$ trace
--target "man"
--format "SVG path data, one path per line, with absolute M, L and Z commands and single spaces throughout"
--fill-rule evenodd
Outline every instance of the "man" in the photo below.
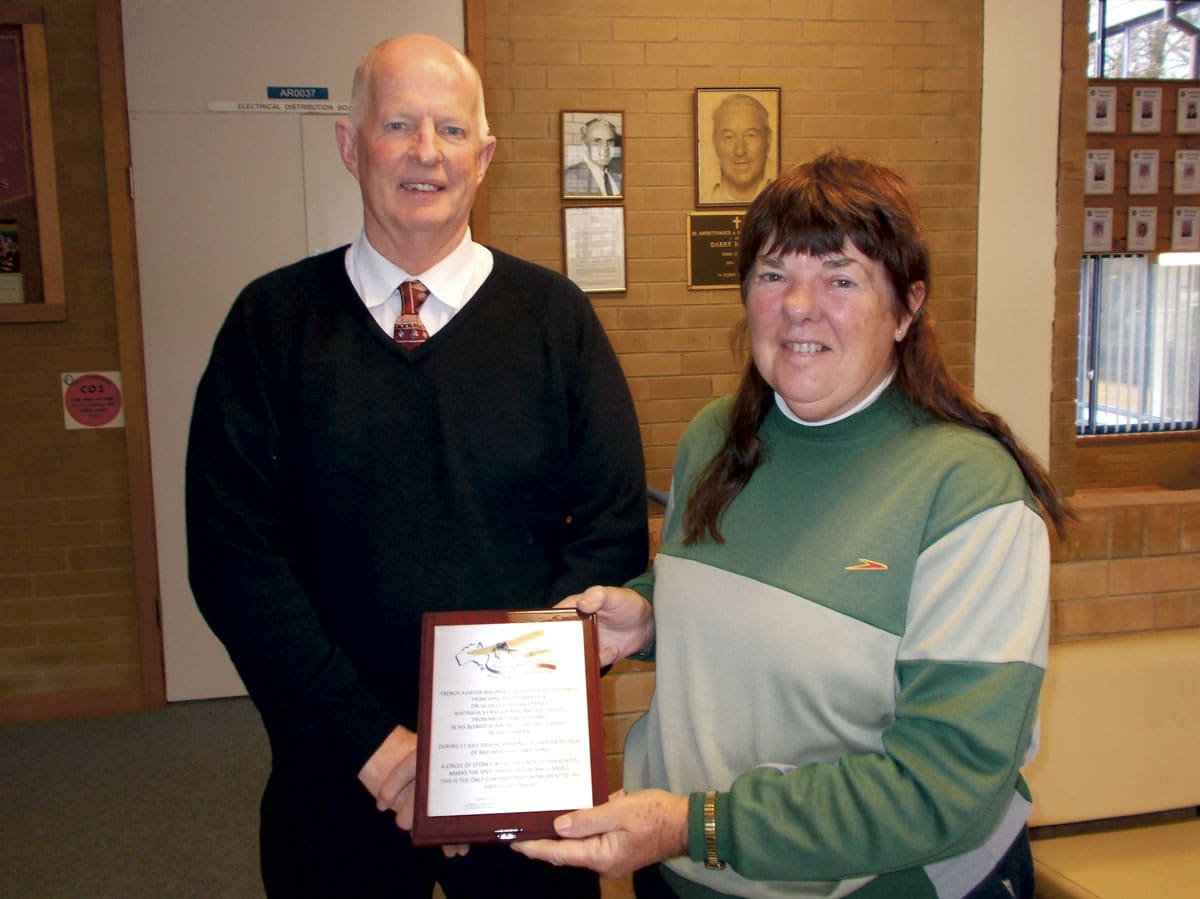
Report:
M 304 260 L 254 280 L 239 296 L 216 340 L 196 397 L 187 462 L 189 574 L 199 608 L 227 648 L 261 714 L 273 749 L 272 771 L 262 800 L 261 849 L 264 882 L 269 896 L 429 896 L 436 879 L 449 899 L 494 895 L 498 883 L 512 896 L 599 896 L 597 881 L 526 861 L 503 845 L 417 850 L 411 844 L 420 619 L 423 610 L 544 607 L 591 584 L 619 582 L 645 568 L 647 548 L 644 469 L 633 407 L 619 364 L 586 297 L 564 277 L 472 242 L 467 217 L 496 145 L 488 132 L 479 75 L 461 53 L 429 35 L 407 35 L 373 47 L 355 73 L 350 115 L 335 126 L 342 160 L 360 184 L 364 210 L 363 232 L 351 246 Z
M 705 203 L 728 204 L 749 204 L 769 182 L 766 171 L 771 135 L 767 110 L 758 100 L 749 95 L 738 93 L 725 98 L 714 110 L 712 140 L 719 164 L 720 176 L 702 198 Z
M 564 194 L 569 195 L 597 195 L 618 196 L 622 195 L 621 180 L 621 157 L 614 157 L 614 151 L 617 144 L 617 132 L 611 123 L 601 118 L 593 118 L 581 128 L 582 143 L 586 152 L 585 158 L 565 169 Z

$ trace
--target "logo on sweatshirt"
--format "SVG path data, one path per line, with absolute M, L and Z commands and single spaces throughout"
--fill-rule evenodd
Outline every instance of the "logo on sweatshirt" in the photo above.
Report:
M 883 563 L 863 558 L 860 557 L 857 565 L 846 566 L 844 570 L 849 571 L 884 571 L 888 570 L 888 566 Z

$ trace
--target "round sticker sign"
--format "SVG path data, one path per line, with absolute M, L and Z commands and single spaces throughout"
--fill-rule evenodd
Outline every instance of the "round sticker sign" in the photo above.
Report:
M 104 427 L 113 422 L 121 411 L 122 403 L 121 391 L 115 381 L 105 375 L 97 373 L 88 373 L 75 376 L 65 375 L 64 407 L 70 418 L 82 426 L 95 428 Z

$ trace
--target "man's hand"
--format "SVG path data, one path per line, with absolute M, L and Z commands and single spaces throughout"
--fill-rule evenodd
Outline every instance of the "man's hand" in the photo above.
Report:
M 398 725 L 365 764 L 358 774 L 358 778 L 375 798 L 378 811 L 395 811 L 397 826 L 405 830 L 412 830 L 415 796 L 416 753 L 417 739 L 416 734 Z M 466 855 L 470 848 L 466 843 L 442 846 L 444 855 L 448 858 Z
M 646 649 L 650 645 L 654 632 L 653 610 L 648 602 L 639 594 L 629 588 L 608 586 L 592 586 L 582 593 L 566 597 L 555 606 L 576 608 L 583 613 L 595 613 L 599 629 L 600 664 L 604 666 Z
M 396 813 L 397 826 L 411 831 L 415 793 L 416 757 L 417 738 L 415 733 L 397 725 L 358 773 L 358 778 L 375 799 L 377 808 L 381 811 L 391 810 Z
M 512 848 L 523 855 L 555 864 L 590 868 L 605 877 L 622 877 L 644 866 L 687 853 L 688 798 L 658 790 L 646 790 L 628 794 L 617 790 L 604 805 L 563 815 L 554 821 L 560 840 L 538 840 L 512 843 Z

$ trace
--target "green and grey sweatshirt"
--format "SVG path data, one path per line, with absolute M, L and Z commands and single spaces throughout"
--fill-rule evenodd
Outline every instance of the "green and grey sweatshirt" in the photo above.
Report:
M 660 552 L 651 571 L 629 584 L 654 604 L 656 691 L 649 712 L 632 727 L 625 748 L 625 789 L 659 788 L 690 796 L 688 856 L 667 861 L 665 875 L 682 896 L 962 897 L 987 874 L 1023 828 L 1031 805 L 1019 769 L 1031 754 L 1048 637 L 1049 546 L 1044 522 L 1015 462 L 1000 443 L 978 429 L 936 421 L 890 387 L 872 404 L 848 418 L 817 428 L 798 424 L 774 406 L 762 426 L 768 457 L 718 522 L 725 542 L 681 543 L 682 500 L 723 441 L 732 398 L 715 401 L 698 415 L 681 440 Z M 704 791 L 715 789 L 717 845 L 726 870 L 706 870 L 701 807 Z

